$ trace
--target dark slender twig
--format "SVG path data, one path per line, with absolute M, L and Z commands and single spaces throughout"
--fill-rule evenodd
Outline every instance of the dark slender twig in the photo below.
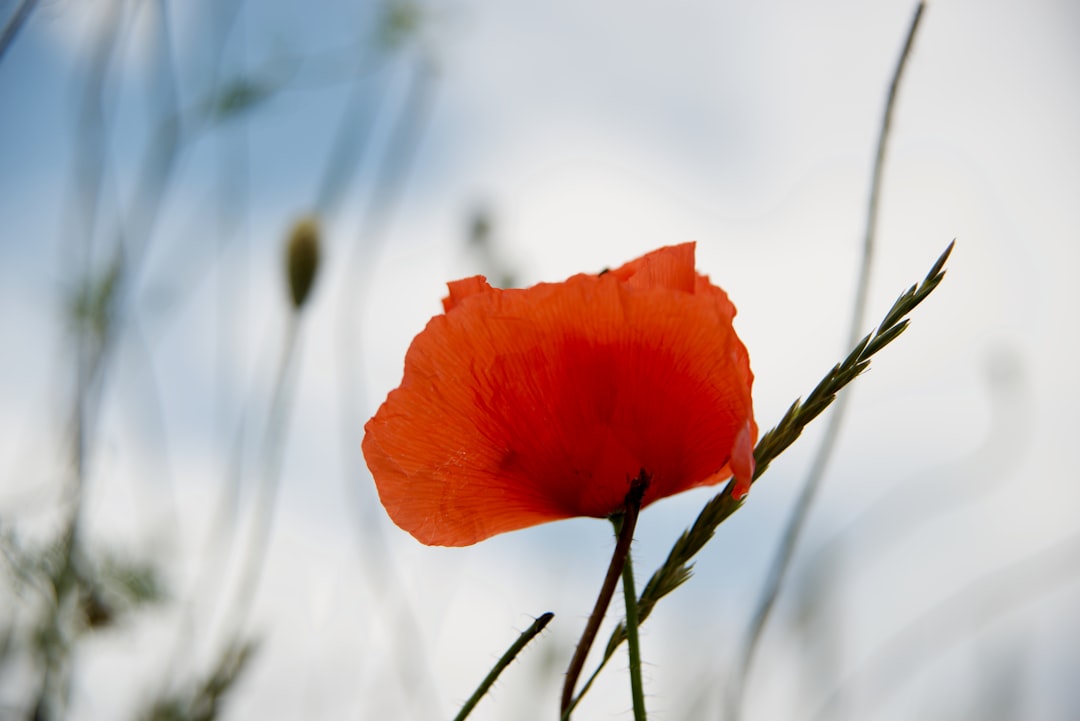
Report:
M 620 527 L 615 548 L 605 577 L 592 612 L 588 620 L 566 673 L 560 706 L 561 718 L 565 720 L 569 718 L 574 698 L 574 690 L 588 654 L 611 600 L 627 559 L 642 499 L 650 479 L 643 470 L 638 477 L 633 480 L 626 498 Z
M 546 612 L 539 617 L 526 629 L 497 662 L 472 695 L 463 705 L 453 721 L 464 721 L 494 683 L 502 672 L 508 667 L 529 642 L 539 634 L 553 618 L 554 614 L 550 612 Z
M 757 649 L 785 579 L 802 532 L 832 456 L 845 414 L 850 394 L 840 397 L 826 427 L 821 444 L 805 480 L 785 530 L 756 609 L 731 683 L 727 719 L 738 721 L 741 715 L 743 699 Z M 888 138 L 899 87 L 924 9 L 924 3 L 918 3 L 892 78 L 883 116 L 873 170 L 861 264 L 848 339 L 849 347 L 857 341 L 864 323 L 876 235 L 878 211 Z

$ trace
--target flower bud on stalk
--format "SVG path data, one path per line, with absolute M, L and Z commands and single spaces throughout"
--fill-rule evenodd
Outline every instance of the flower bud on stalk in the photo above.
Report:
M 317 220 L 311 217 L 307 217 L 298 221 L 292 228 L 286 248 L 286 269 L 290 294 L 294 310 L 299 313 L 308 297 L 318 271 L 320 248 L 319 237 L 320 233 Z

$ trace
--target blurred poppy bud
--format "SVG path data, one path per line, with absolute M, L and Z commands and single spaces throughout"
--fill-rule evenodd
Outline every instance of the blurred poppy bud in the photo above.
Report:
M 80 606 L 86 623 L 89 628 L 96 629 L 106 628 L 112 625 L 115 619 L 115 610 L 106 600 L 98 589 L 92 588 L 83 593 L 80 597 Z
M 298 311 L 302 308 L 311 290 L 318 270 L 320 250 L 319 245 L 319 225 L 313 217 L 306 217 L 297 222 L 291 231 L 286 250 L 286 267 L 290 293 L 294 309 Z

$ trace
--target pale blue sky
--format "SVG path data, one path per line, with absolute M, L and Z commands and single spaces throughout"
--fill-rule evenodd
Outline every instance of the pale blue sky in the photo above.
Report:
M 381 660 L 397 643 L 357 554 L 344 477 L 375 499 L 363 470 L 347 470 L 339 444 L 338 338 L 348 328 L 360 353 L 354 379 L 365 392 L 354 433 L 399 378 L 406 344 L 439 309 L 445 281 L 484 270 L 463 245 L 469 212 L 480 203 L 492 207 L 499 250 L 527 283 L 621 263 L 659 245 L 697 239 L 699 269 L 729 291 L 753 362 L 759 425 L 766 429 L 843 354 L 873 148 L 888 80 L 914 5 L 908 2 L 477 3 L 464 1 L 428 7 L 420 45 L 437 63 L 429 116 L 404 189 L 382 229 L 368 226 L 373 181 L 407 90 L 415 46 L 350 82 L 371 60 L 348 44 L 366 36 L 372 8 L 358 4 L 247 3 L 224 48 L 223 75 L 287 81 L 283 91 L 245 117 L 208 130 L 181 155 L 138 287 L 140 332 L 124 335 L 106 405 L 89 508 L 101 537 L 161 549 L 183 594 L 193 574 L 240 413 L 262 418 L 284 320 L 278 249 L 291 221 L 310 210 L 344 110 L 355 97 L 357 133 L 372 122 L 372 149 L 326 227 L 328 273 L 319 281 L 305 332 L 275 540 L 259 615 L 272 636 L 235 709 L 236 716 L 397 718 L 410 706 Z M 830 536 L 892 488 L 909 484 L 934 507 L 933 479 L 968 479 L 977 499 L 927 521 L 897 544 L 854 562 L 838 586 L 846 629 L 840 675 L 857 667 L 890 634 L 973 578 L 1076 532 L 1080 345 L 1074 337 L 1080 263 L 1080 10 L 1074 2 L 942 1 L 929 5 L 902 90 L 889 159 L 867 326 L 957 238 L 948 280 L 856 387 L 847 427 L 809 532 L 810 546 Z M 72 215 L 74 134 L 93 14 L 61 1 L 42 6 L 0 65 L 0 462 L 5 515 L 48 478 L 66 376 L 58 296 L 70 279 L 64 250 L 84 232 Z M 564 652 L 590 608 L 609 547 L 607 526 L 587 519 L 554 524 L 457 550 L 421 548 L 372 509 L 422 623 L 423 644 L 439 681 L 439 713 L 447 717 L 531 613 L 557 612 L 551 629 L 474 718 L 524 718 L 522 707 L 552 710 L 555 687 L 535 692 L 527 681 L 546 652 Z M 696 577 L 648 622 L 649 701 L 678 719 L 693 667 L 719 688 L 777 536 L 818 435 L 813 430 L 755 488 L 750 501 L 702 556 Z M 1031 664 L 1029 719 L 1062 719 L 1061 670 L 1079 668 L 1076 582 L 984 631 L 885 701 L 863 697 L 852 708 L 873 719 L 926 717 L 926 698 L 939 699 L 938 713 L 970 707 L 981 649 L 1019 644 Z M 152 5 L 146 5 L 119 61 L 102 227 L 93 234 L 101 249 L 139 186 L 136 171 L 146 145 L 146 101 L 162 91 Z M 750 718 L 808 718 L 821 698 L 792 660 L 797 641 L 781 621 L 767 641 L 749 701 Z M 100 649 L 103 660 L 78 681 L 77 718 L 106 718 L 133 703 L 130 694 L 95 690 L 134 648 L 154 659 L 163 631 L 147 620 Z M 182 108 L 198 108 L 212 67 L 212 21 L 203 9 L 178 2 L 171 14 Z M 698 492 L 654 506 L 643 516 L 636 551 L 644 578 L 710 494 Z M 623 715 L 628 707 L 620 661 L 586 714 Z M 361 699 L 349 670 L 370 679 Z M 348 248 L 359 238 L 363 251 L 351 267 Z M 153 661 L 135 675 L 156 678 Z M 719 690 L 706 707 L 716 719 Z

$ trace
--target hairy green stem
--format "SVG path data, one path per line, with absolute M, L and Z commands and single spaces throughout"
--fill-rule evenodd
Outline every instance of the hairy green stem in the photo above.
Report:
M 463 705 L 458 714 L 454 717 L 454 721 L 464 721 L 481 699 L 495 682 L 500 674 L 507 668 L 526 645 L 542 631 L 555 615 L 550 612 L 545 612 L 533 622 L 531 626 L 521 633 L 519 637 L 496 663 L 471 696 Z
M 635 588 L 632 559 L 628 553 L 622 573 L 626 614 L 625 626 L 626 630 L 629 660 L 629 668 L 634 715 L 635 721 L 646 721 L 646 714 L 641 673 L 641 659 L 638 630 L 637 596 Z

